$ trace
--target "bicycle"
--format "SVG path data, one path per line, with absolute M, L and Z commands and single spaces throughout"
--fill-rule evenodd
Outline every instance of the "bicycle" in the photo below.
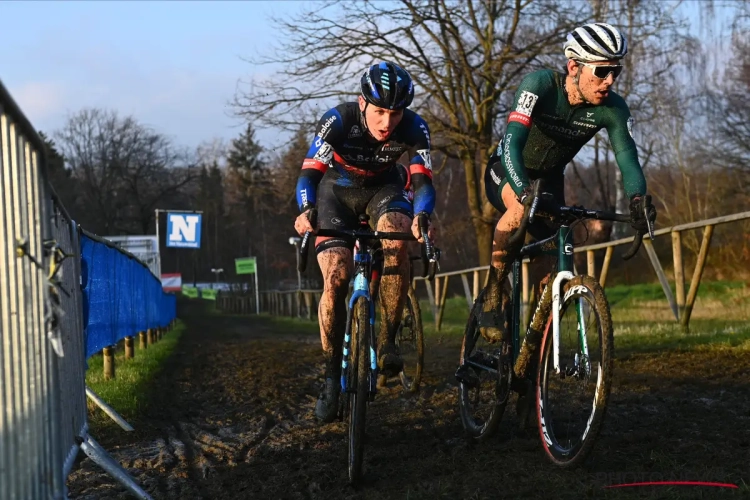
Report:
M 353 290 L 348 306 L 343 348 L 340 407 L 343 419 L 348 421 L 348 468 L 350 483 L 357 486 L 362 476 L 362 470 L 367 403 L 373 401 L 377 392 L 378 370 L 374 327 L 375 317 L 374 301 L 370 294 L 370 282 L 372 278 L 373 249 L 368 242 L 381 239 L 412 241 L 417 240 L 411 233 L 374 231 L 370 229 L 368 214 L 359 215 L 361 230 L 347 230 L 319 229 L 314 233 L 318 236 L 354 238 L 359 249 L 354 257 L 355 267 L 353 278 Z M 423 257 L 427 259 L 425 266 L 428 279 L 432 280 L 437 266 L 437 257 L 427 234 L 427 217 L 422 214 L 419 218 L 419 226 L 423 241 Z M 300 246 L 299 272 L 306 270 L 307 250 L 311 233 L 306 231 Z M 317 215 L 314 208 L 310 215 L 311 226 L 315 227 Z
M 612 382 L 614 340 L 609 306 L 603 289 L 593 277 L 573 274 L 572 224 L 589 219 L 631 223 L 631 216 L 571 206 L 551 206 L 546 214 L 536 212 L 540 201 L 539 182 L 534 182 L 531 206 L 526 206 L 520 227 L 509 239 L 509 249 L 523 243 L 528 225 L 537 215 L 553 220 L 558 229 L 551 237 L 523 246 L 513 260 L 509 294 L 510 304 L 497 311 L 510 327 L 509 337 L 484 349 L 476 347 L 481 337 L 478 326 L 486 287 L 474 303 L 465 330 L 458 369 L 455 375 L 459 383 L 459 408 L 463 426 L 470 440 L 483 441 L 495 433 L 512 391 L 526 398 L 535 397 L 535 422 L 545 454 L 555 464 L 562 467 L 573 467 L 583 462 L 591 451 L 602 424 L 606 410 Z M 520 265 L 525 256 L 532 258 L 544 254 L 557 255 L 557 261 L 545 286 L 526 331 L 523 346 L 519 345 L 521 288 Z M 591 396 L 576 397 L 563 391 L 558 402 L 553 390 L 557 383 L 571 382 L 594 382 L 593 405 Z M 483 396 L 489 396 L 489 415 L 483 416 L 472 407 L 472 391 L 477 401 L 482 393 L 482 382 L 490 382 Z M 638 231 L 632 245 L 622 257 L 626 260 L 632 258 L 639 249 L 644 233 Z M 561 345 L 561 322 L 572 323 L 573 336 Z M 573 430 L 571 422 L 580 412 L 584 416 L 580 430 Z M 566 410 L 566 403 L 571 405 L 582 402 L 582 411 Z M 590 349 L 590 343 L 598 339 L 601 347 Z M 597 322 L 592 328 L 587 322 L 592 316 Z M 653 229 L 649 220 L 648 233 L 653 240 Z M 508 292 L 508 280 L 503 284 Z

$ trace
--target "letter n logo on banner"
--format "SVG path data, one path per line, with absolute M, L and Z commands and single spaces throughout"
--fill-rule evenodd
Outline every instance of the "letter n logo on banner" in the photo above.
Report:
M 172 213 L 168 213 L 167 218 L 167 247 L 196 248 L 200 248 L 201 230 L 201 224 L 202 218 L 200 214 Z

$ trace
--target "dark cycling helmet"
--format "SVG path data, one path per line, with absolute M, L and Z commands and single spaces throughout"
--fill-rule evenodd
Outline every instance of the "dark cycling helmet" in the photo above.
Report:
M 361 94 L 367 102 L 377 107 L 395 110 L 403 109 L 411 105 L 414 95 L 413 83 L 409 74 L 403 69 L 395 64 L 388 62 L 381 62 L 370 67 L 363 75 L 361 79 Z

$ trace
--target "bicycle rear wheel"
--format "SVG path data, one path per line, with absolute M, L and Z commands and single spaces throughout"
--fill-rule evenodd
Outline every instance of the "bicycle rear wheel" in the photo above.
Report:
M 459 378 L 459 410 L 463 426 L 469 438 L 474 441 L 482 441 L 490 437 L 496 432 L 509 399 L 512 369 L 511 345 L 507 342 L 488 344 L 481 336 L 478 325 L 483 305 L 484 290 L 474 303 L 466 326 L 462 345 L 459 370 L 465 370 L 469 376 Z M 466 382 L 470 378 L 474 383 Z
M 362 477 L 367 403 L 369 398 L 370 382 L 370 348 L 369 321 L 370 315 L 369 304 L 365 297 L 360 297 L 355 304 L 354 317 L 352 323 L 352 366 L 355 370 L 355 375 L 352 379 L 351 392 L 348 397 L 349 435 L 349 443 L 348 464 L 350 484 L 356 485 Z
M 559 359 L 559 373 L 555 370 L 552 318 L 548 321 L 541 348 L 541 360 L 538 367 L 536 404 L 541 442 L 548 458 L 557 465 L 563 467 L 574 467 L 583 462 L 591 451 L 604 419 L 611 387 L 613 367 L 613 332 L 609 307 L 604 293 L 598 282 L 590 276 L 577 276 L 564 285 L 561 292 L 563 299 L 560 312 Z
M 409 392 L 417 392 L 420 387 L 424 363 L 424 337 L 420 307 L 413 288 L 410 284 L 401 323 L 396 339 L 396 345 L 404 362 L 404 367 L 399 376 L 404 389 Z

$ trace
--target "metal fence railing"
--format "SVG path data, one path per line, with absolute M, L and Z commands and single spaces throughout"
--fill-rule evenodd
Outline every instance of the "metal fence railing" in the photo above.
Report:
M 2 174 L 0 193 L 0 376 L 0 480 L 4 497 L 13 499 L 60 498 L 63 492 L 62 469 L 59 433 L 59 399 L 56 395 L 56 356 L 48 336 L 45 302 L 47 296 L 45 288 L 43 240 L 48 233 L 46 221 L 41 216 L 45 211 L 43 148 L 35 133 L 6 91 L 0 85 L 0 142 Z
M 669 308 L 684 330 L 688 331 L 692 312 L 697 296 L 708 255 L 715 226 L 750 221 L 750 211 L 723 216 L 659 229 L 654 232 L 655 236 L 671 234 L 671 259 L 673 266 L 674 293 L 652 241 L 647 234 L 643 240 L 643 247 L 662 289 Z M 459 277 L 469 310 L 487 280 L 489 265 L 436 274 L 432 282 L 420 277 L 413 278 L 412 285 L 417 290 L 419 281 L 423 282 L 437 330 L 441 329 L 450 279 Z M 322 290 L 260 290 L 260 312 L 276 316 L 305 317 L 311 319 L 315 314 Z M 626 238 L 574 248 L 575 253 L 586 253 L 586 274 L 596 278 L 604 286 L 606 282 L 615 247 L 629 244 L 634 240 L 632 236 Z M 681 239 L 685 232 L 702 229 L 702 239 L 687 291 Z M 217 309 L 230 313 L 249 314 L 256 312 L 247 307 L 249 299 L 247 295 L 226 291 L 217 296 Z M 529 280 L 529 262 L 527 258 L 522 265 L 522 309 L 526 318 L 532 309 L 532 295 Z M 604 251 L 600 272 L 597 277 L 596 251 Z
M 63 457 L 63 476 L 67 477 L 72 467 L 79 450 L 79 445 L 76 438 L 87 434 L 85 379 L 85 340 L 81 333 L 84 328 L 81 314 L 82 306 L 82 298 L 78 278 L 80 274 L 81 260 L 73 257 L 80 255 L 76 225 L 57 198 L 53 195 L 50 201 L 51 214 L 49 218 L 52 237 L 55 243 L 53 250 L 61 260 L 58 275 L 53 277 L 50 290 L 53 304 L 58 301 L 62 314 L 58 315 L 62 356 L 57 359 L 58 366 L 61 422 L 60 435 Z
M 176 296 L 162 292 L 160 281 L 147 266 L 132 255 L 82 230 L 68 214 L 46 179 L 45 146 L 4 86 L 0 85 L 0 498 L 16 500 L 67 499 L 66 480 L 81 450 L 119 481 L 137 498 L 151 498 L 90 435 L 88 430 L 86 398 L 98 399 L 85 385 L 86 358 L 103 347 L 109 348 L 121 340 L 146 329 L 150 339 L 174 322 L 176 311 Z M 88 245 L 88 253 L 84 255 L 82 243 Z

